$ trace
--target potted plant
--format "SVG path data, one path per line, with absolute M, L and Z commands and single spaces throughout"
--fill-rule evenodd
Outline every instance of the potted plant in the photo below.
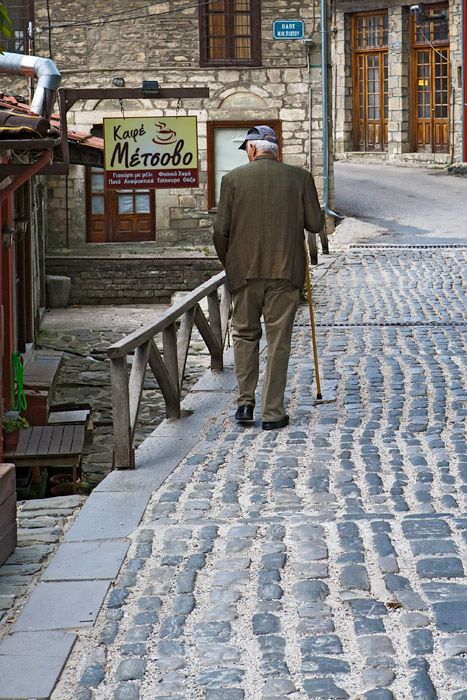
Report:
M 19 438 L 19 431 L 30 427 L 29 422 L 23 417 L 13 412 L 11 412 L 4 415 L 2 419 L 2 423 L 4 442 L 4 447 L 6 451 L 11 451 L 15 449 Z
M 89 483 L 79 478 L 74 483 L 72 479 L 72 474 L 68 473 L 61 473 L 51 476 L 49 481 L 50 489 L 50 496 L 62 496 L 74 494 L 89 495 L 90 491 L 90 487 Z

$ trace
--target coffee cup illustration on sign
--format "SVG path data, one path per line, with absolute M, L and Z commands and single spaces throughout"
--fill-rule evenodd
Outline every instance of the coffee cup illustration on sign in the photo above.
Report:
M 165 122 L 155 122 L 156 130 L 156 136 L 152 139 L 154 143 L 159 144 L 168 145 L 174 143 L 177 139 L 176 132 L 171 129 L 167 127 Z

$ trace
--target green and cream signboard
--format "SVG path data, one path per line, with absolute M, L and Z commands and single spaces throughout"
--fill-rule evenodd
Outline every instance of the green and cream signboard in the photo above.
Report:
M 105 181 L 107 189 L 139 189 L 182 188 L 197 187 L 198 180 L 197 117 L 183 116 L 185 117 L 152 117 L 104 118 L 104 139 Z

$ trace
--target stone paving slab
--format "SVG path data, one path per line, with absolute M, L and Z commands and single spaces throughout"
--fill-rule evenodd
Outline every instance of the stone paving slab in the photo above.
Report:
M 19 501 L 17 510 L 18 530 L 18 546 L 14 553 L 0 569 L 0 638 L 6 634 L 11 623 L 24 603 L 59 544 L 66 530 L 85 499 L 81 496 L 66 496 L 54 498 L 24 501 Z
M 138 526 L 149 499 L 149 493 L 106 493 L 98 492 L 87 500 L 81 511 L 79 516 L 65 536 L 64 542 L 73 542 L 90 540 L 117 539 L 130 535 Z
M 0 677 L 2 681 L 0 688 L 0 699 L 5 700 L 19 700 L 33 698 L 37 700 L 47 700 L 51 695 L 65 663 L 69 651 L 65 647 L 63 657 L 51 657 L 46 653 L 42 656 L 36 656 L 28 657 L 26 664 L 24 657 L 14 656 L 0 656 Z
M 58 631 L 19 632 L 12 634 L 0 643 L 0 700 L 11 700 L 15 698 L 33 698 L 37 700 L 50 697 L 67 658 L 70 653 L 76 638 L 75 634 Z
M 84 580 L 113 579 L 117 577 L 122 563 L 128 550 L 129 540 L 96 540 L 84 542 L 64 542 L 59 549 L 40 580 L 47 581 Z
M 13 632 L 25 632 L 37 630 L 67 630 L 91 626 L 95 621 L 109 586 L 109 581 L 87 581 L 40 582 L 34 589 L 19 618 L 12 628 Z
M 151 492 L 160 487 L 174 468 L 187 454 L 195 445 L 201 432 L 208 421 L 218 415 L 225 407 L 229 400 L 229 395 L 221 392 L 213 392 L 205 393 L 197 392 L 185 399 L 182 403 L 182 409 L 189 414 L 176 421 L 166 421 L 150 436 L 141 444 L 136 453 L 136 470 L 128 470 L 114 471 L 97 486 L 93 493 L 122 492 Z

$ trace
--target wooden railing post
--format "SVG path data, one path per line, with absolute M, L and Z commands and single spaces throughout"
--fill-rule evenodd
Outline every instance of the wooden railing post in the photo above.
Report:
M 224 282 L 221 289 L 220 312 L 221 317 L 222 337 L 222 346 L 224 349 L 226 335 L 227 335 L 231 303 L 231 296 L 229 290 Z
M 197 327 L 211 355 L 211 370 L 223 370 L 223 349 L 228 326 L 230 306 L 230 296 L 225 284 L 225 273 L 221 272 L 185 296 L 181 301 L 170 308 L 153 323 L 135 331 L 108 348 L 107 352 L 111 365 L 112 400 L 114 435 L 114 466 L 119 469 L 134 468 L 134 457 L 133 442 L 144 385 L 146 368 L 149 363 L 165 401 L 167 418 L 181 418 L 181 392 L 193 324 Z M 209 321 L 205 317 L 198 303 L 207 297 Z M 163 357 L 156 344 L 155 336 L 162 333 L 163 339 Z M 127 366 L 127 355 L 134 354 L 130 375 Z M 176 322 L 181 319 L 178 337 Z M 221 301 L 217 290 L 222 286 Z
M 183 314 L 178 332 L 177 353 L 178 366 L 179 384 L 179 388 L 181 391 L 187 359 L 188 351 L 191 339 L 194 320 L 195 309 L 191 308 Z
M 223 369 L 223 352 L 222 347 L 205 317 L 199 305 L 197 305 L 195 312 L 195 323 L 211 355 L 211 370 L 220 371 Z
M 179 384 L 178 355 L 177 350 L 177 335 L 175 323 L 172 323 L 163 330 L 163 360 L 174 386 L 178 388 Z
M 150 341 L 146 341 L 145 343 L 135 349 L 135 352 L 132 365 L 129 382 L 129 396 L 130 418 L 130 433 L 131 439 L 133 439 L 136 427 L 138 413 L 143 391 L 146 370 L 150 347 Z
M 180 418 L 181 413 L 180 408 L 180 393 L 178 383 L 174 384 L 167 368 L 154 341 L 151 341 L 149 356 L 149 364 L 156 378 L 166 403 L 166 416 L 169 418 Z
M 114 467 L 118 469 L 127 469 L 134 468 L 134 454 L 131 437 L 128 374 L 126 356 L 122 357 L 111 359 L 112 408 L 113 412 L 114 442 Z
M 222 347 L 222 329 L 220 309 L 218 290 L 216 289 L 212 293 L 208 295 L 208 305 L 209 323 L 213 332 L 215 336 L 218 340 L 220 347 Z

